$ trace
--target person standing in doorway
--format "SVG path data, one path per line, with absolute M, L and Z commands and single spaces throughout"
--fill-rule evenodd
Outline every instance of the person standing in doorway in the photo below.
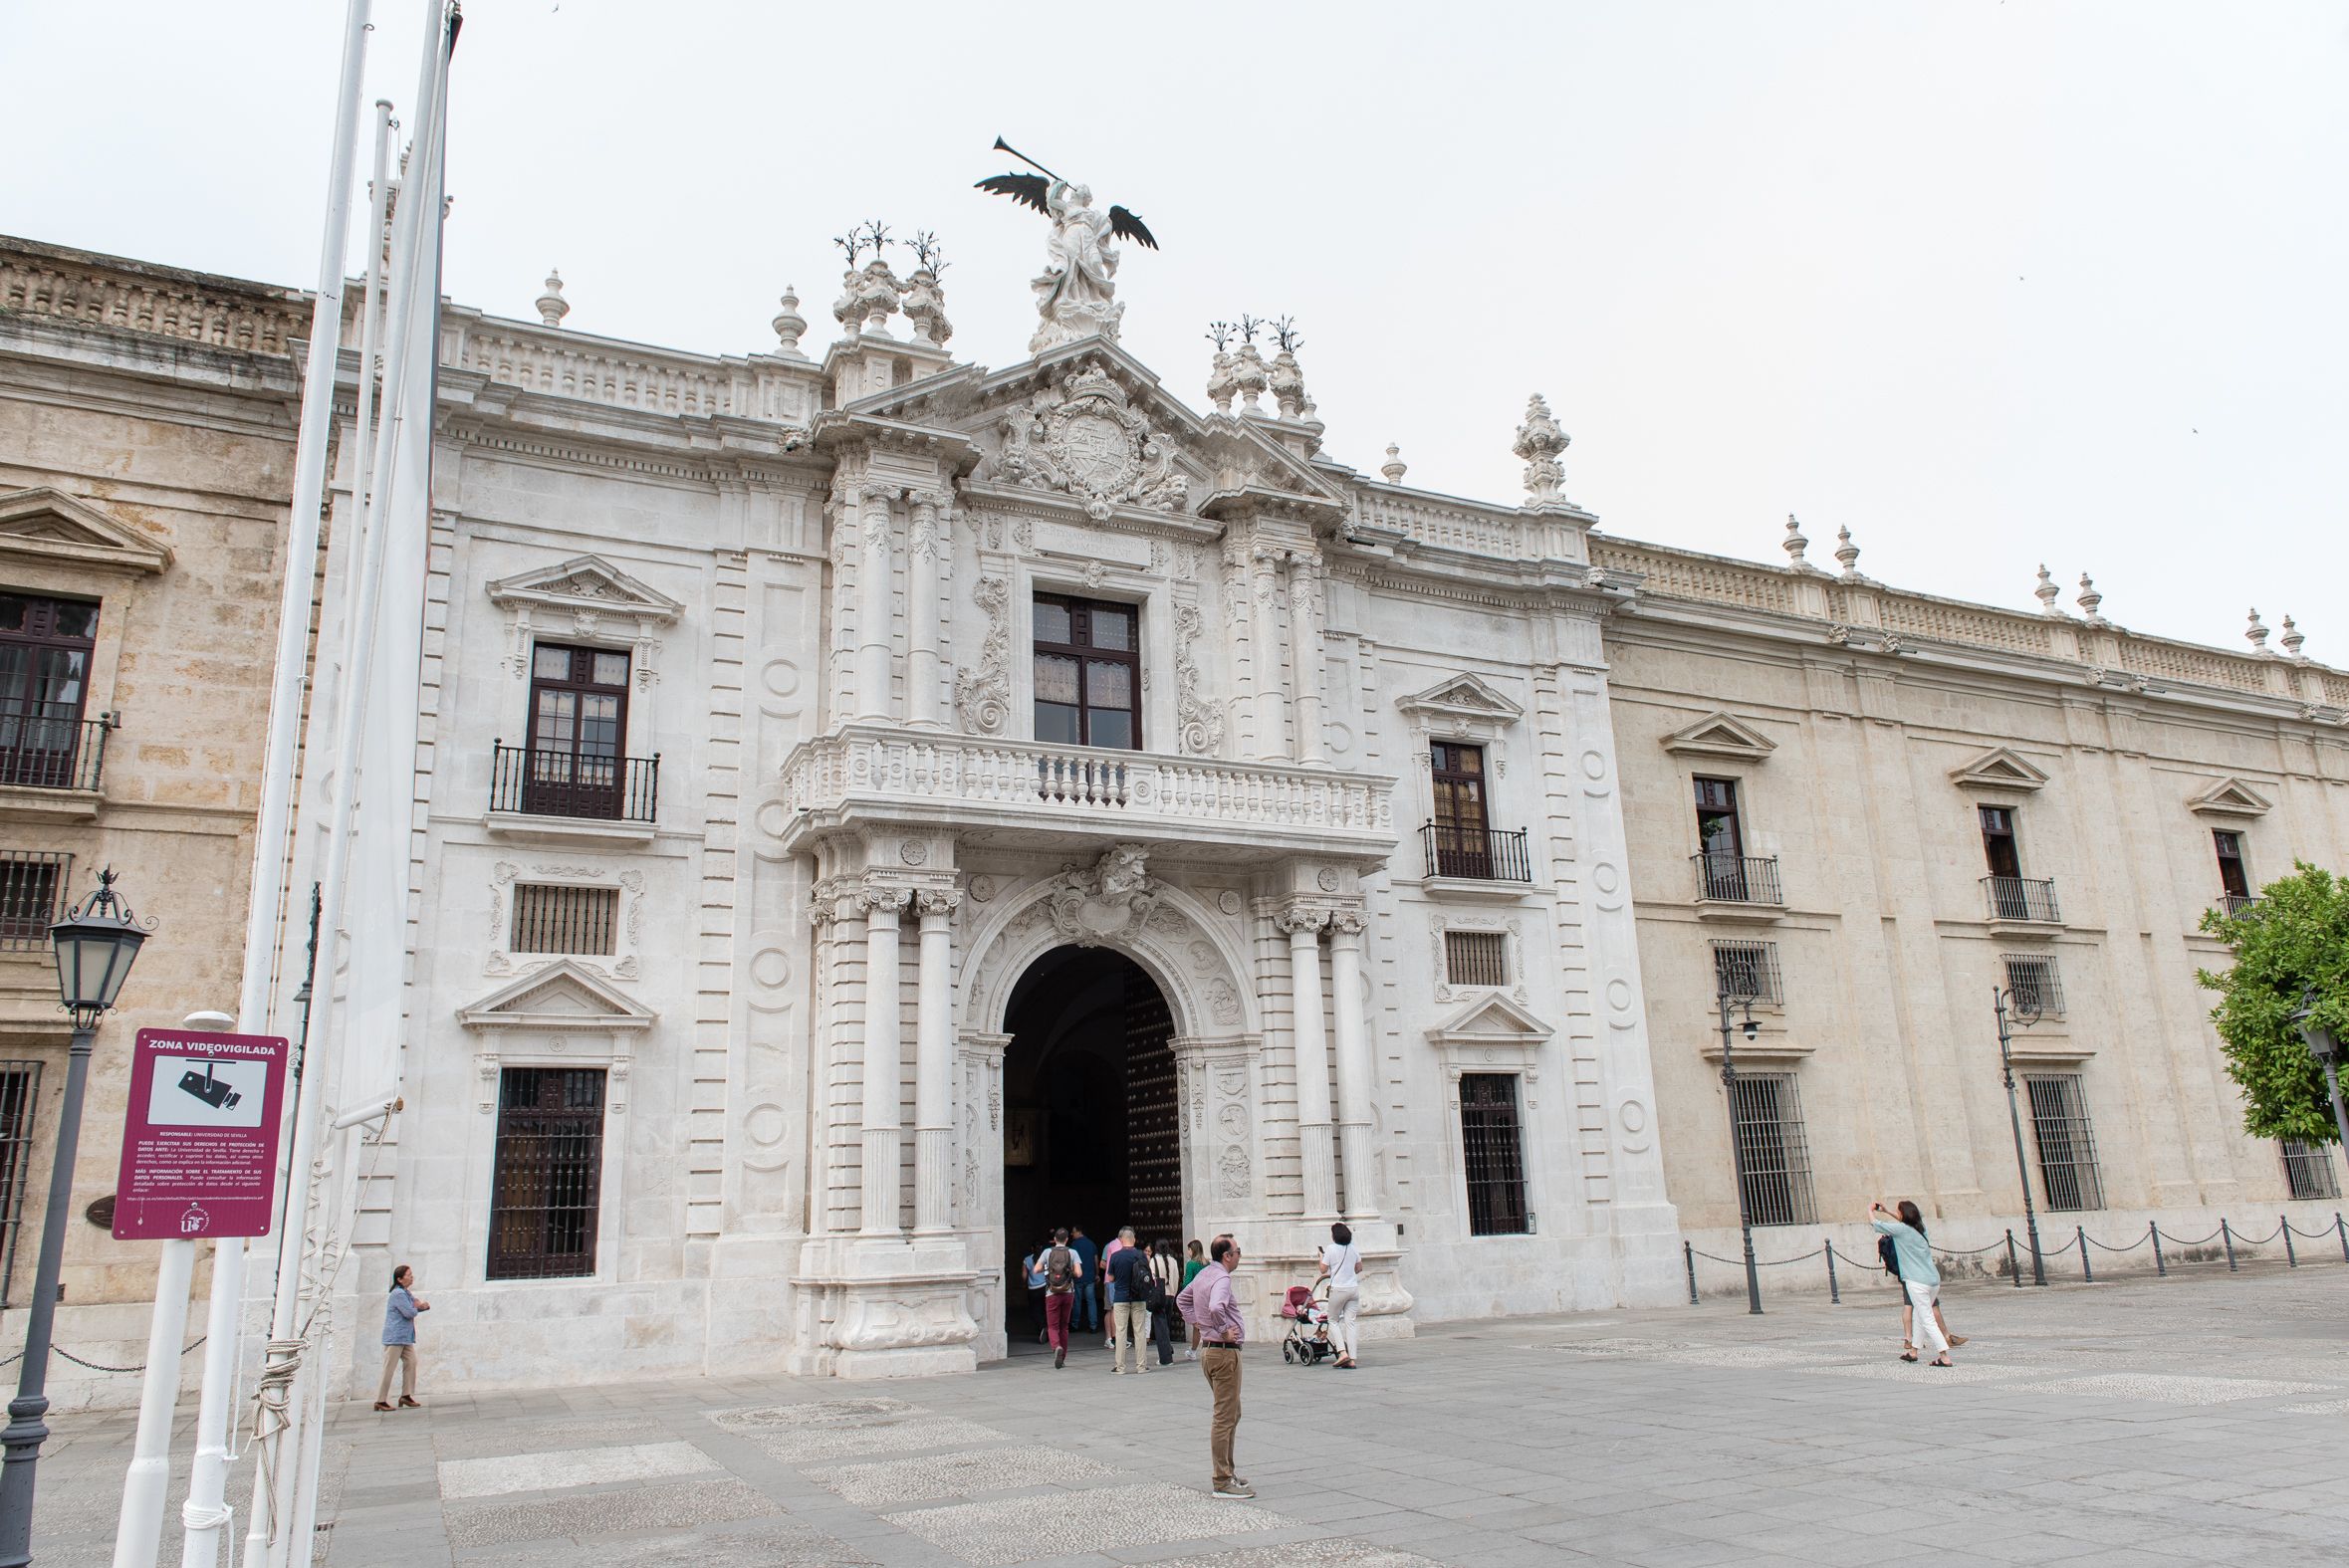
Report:
M 1126 1226 L 1113 1237 L 1102 1251 L 1099 1262 L 1099 1278 L 1107 1321 L 1106 1325 L 1105 1344 L 1114 1353 L 1118 1347 L 1114 1307 L 1116 1298 L 1111 1292 L 1111 1263 L 1120 1250 L 1131 1244 L 1132 1229 Z
M 1913 1308 L 1915 1335 L 1934 1350 L 1933 1367 L 1953 1367 L 1949 1343 L 1935 1311 L 1940 1279 L 1923 1227 L 1921 1211 L 1911 1200 L 1900 1200 L 1896 1212 L 1879 1202 L 1871 1206 L 1870 1223 L 1874 1230 L 1892 1239 L 1903 1286 Z M 1904 1360 L 1916 1360 L 1914 1353 L 1904 1352 Z
M 1186 1243 L 1187 1251 L 1182 1277 L 1182 1287 L 1187 1288 L 1196 1276 L 1207 1265 L 1203 1243 L 1195 1238 Z M 1196 1321 L 1190 1318 L 1188 1312 L 1182 1312 L 1186 1322 L 1187 1346 L 1185 1360 L 1197 1361 L 1201 1333 Z
M 1069 1342 L 1070 1319 L 1077 1299 L 1076 1285 L 1081 1265 L 1077 1254 L 1071 1246 L 1068 1230 L 1061 1229 L 1055 1232 L 1052 1244 L 1043 1254 L 1045 1278 L 1044 1310 L 1048 1338 L 1054 1349 L 1056 1371 L 1064 1365 Z
M 1145 1372 L 1140 1346 L 1148 1331 L 1148 1311 L 1149 1259 L 1145 1250 L 1136 1244 L 1136 1232 L 1130 1226 L 1122 1229 L 1109 1256 L 1113 1372 Z M 1130 1370 L 1126 1364 L 1130 1353 L 1132 1363 Z
M 378 1394 L 372 1409 L 380 1413 L 394 1410 L 389 1400 L 394 1367 L 400 1371 L 402 1391 L 398 1402 L 399 1408 L 419 1408 L 419 1402 L 414 1398 L 417 1364 L 415 1321 L 419 1313 L 430 1309 L 430 1303 L 412 1293 L 413 1274 L 410 1265 L 402 1264 L 395 1267 L 388 1296 L 382 1338 L 384 1356 Z
M 1086 1332 L 1100 1332 L 1102 1328 L 1098 1291 L 1098 1246 L 1086 1233 L 1081 1226 L 1074 1226 L 1067 1231 L 1067 1243 L 1075 1255 L 1079 1266 L 1076 1301 L 1072 1309 L 1071 1322 Z
M 1022 1259 L 1022 1268 L 1028 1292 L 1032 1318 L 1040 1345 L 1049 1342 L 1049 1331 L 1044 1308 L 1046 1278 L 1044 1260 L 1053 1243 L 1049 1236 L 1046 1242 Z
M 1354 1369 L 1357 1365 L 1358 1336 L 1357 1327 L 1359 1297 L 1358 1276 L 1360 1257 L 1349 1228 L 1341 1222 L 1331 1226 L 1331 1240 L 1320 1247 L 1320 1275 L 1330 1280 L 1326 1304 L 1331 1337 L 1338 1356 L 1333 1365 L 1339 1369 Z
M 1234 1291 L 1231 1272 L 1241 1260 L 1241 1248 L 1231 1236 L 1223 1233 L 1210 1242 L 1208 1263 L 1182 1292 L 1178 1303 L 1187 1321 L 1198 1325 L 1201 1333 L 1200 1362 L 1213 1395 L 1210 1440 L 1214 1497 L 1244 1499 L 1256 1496 L 1247 1480 L 1234 1471 L 1235 1434 L 1241 1419 L 1241 1351 L 1245 1336 L 1245 1321 Z
M 1171 1365 L 1173 1360 L 1171 1340 L 1176 1298 L 1186 1278 L 1180 1261 L 1176 1242 L 1171 1238 L 1161 1238 L 1149 1248 L 1152 1287 L 1149 1304 L 1152 1338 L 1160 1367 Z

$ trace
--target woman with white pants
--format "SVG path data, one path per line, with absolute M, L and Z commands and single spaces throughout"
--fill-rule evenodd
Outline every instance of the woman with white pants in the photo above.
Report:
M 1360 1258 L 1349 1228 L 1341 1222 L 1331 1226 L 1331 1241 L 1321 1245 L 1319 1275 L 1328 1278 L 1330 1285 L 1325 1307 L 1330 1320 L 1330 1336 L 1337 1353 L 1335 1368 L 1351 1370 L 1357 1366 L 1358 1273 Z
M 1871 1205 L 1869 1221 L 1875 1231 L 1892 1238 L 1900 1276 L 1911 1305 L 1916 1335 L 1934 1352 L 1933 1367 L 1952 1367 L 1950 1344 L 1935 1314 L 1940 1279 L 1924 1230 L 1921 1212 L 1913 1201 L 1901 1200 L 1896 1212 L 1880 1202 Z M 1915 1360 L 1914 1351 L 1905 1347 L 1903 1359 Z

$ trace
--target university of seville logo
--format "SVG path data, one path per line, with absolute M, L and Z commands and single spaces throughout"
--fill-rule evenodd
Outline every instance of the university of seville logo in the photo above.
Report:
M 198 1204 L 192 1203 L 179 1219 L 179 1228 L 182 1234 L 195 1235 L 207 1230 L 211 1222 L 210 1214 Z
M 1060 491 L 1084 500 L 1088 515 L 1102 521 L 1119 505 L 1166 511 L 1179 509 L 1187 497 L 1188 481 L 1174 472 L 1172 452 L 1133 406 L 1125 390 L 1096 364 L 1089 363 L 1053 387 L 1041 390 L 1006 415 L 998 477 L 1032 489 Z

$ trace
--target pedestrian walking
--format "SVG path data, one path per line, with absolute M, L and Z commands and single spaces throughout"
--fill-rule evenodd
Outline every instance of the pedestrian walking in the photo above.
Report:
M 1069 1232 L 1065 1228 L 1055 1231 L 1052 1246 L 1046 1251 L 1044 1259 L 1046 1280 L 1044 1302 L 1048 1338 L 1054 1349 L 1056 1371 L 1064 1365 L 1069 1342 L 1070 1321 L 1077 1299 L 1077 1283 L 1080 1267 L 1079 1256 L 1071 1246 Z
M 1870 1224 L 1874 1230 L 1892 1239 L 1902 1285 L 1913 1307 L 1915 1336 L 1905 1341 L 1902 1360 L 1916 1362 L 1915 1338 L 1922 1338 L 1934 1351 L 1933 1367 L 1953 1367 L 1949 1342 L 1936 1313 L 1940 1277 L 1925 1234 L 1921 1213 L 1914 1201 L 1900 1200 L 1896 1211 L 1879 1202 L 1871 1205 Z
M 1161 1238 L 1150 1247 L 1151 1289 L 1149 1299 L 1152 1338 L 1160 1367 L 1172 1365 L 1172 1328 L 1176 1313 L 1176 1298 L 1185 1279 L 1176 1243 L 1172 1238 Z
M 1357 1367 L 1359 1286 L 1358 1277 L 1360 1258 L 1349 1228 L 1341 1222 L 1331 1226 L 1331 1240 L 1321 1245 L 1319 1274 L 1329 1279 L 1329 1290 L 1325 1304 L 1331 1340 L 1337 1354 L 1334 1367 L 1349 1370 Z
M 1049 1236 L 1045 1242 L 1022 1259 L 1022 1269 L 1029 1296 L 1031 1315 L 1040 1345 L 1049 1342 L 1049 1329 L 1046 1321 L 1044 1301 L 1046 1281 L 1044 1259 L 1053 1242 Z
M 1068 1244 L 1075 1255 L 1079 1266 L 1076 1303 L 1072 1310 L 1071 1322 L 1087 1332 L 1102 1332 L 1097 1268 L 1099 1256 L 1098 1244 L 1087 1235 L 1081 1226 L 1073 1226 L 1068 1229 Z
M 1213 1496 L 1224 1498 L 1251 1498 L 1256 1495 L 1246 1479 L 1236 1473 L 1234 1459 L 1235 1437 L 1241 1418 L 1241 1351 L 1245 1336 L 1245 1321 L 1233 1289 L 1231 1271 L 1241 1261 L 1241 1248 L 1229 1234 L 1218 1235 L 1209 1246 L 1209 1261 L 1183 1290 L 1178 1302 L 1186 1320 L 1201 1327 L 1200 1363 L 1214 1398 L 1210 1435 Z
M 1187 1254 L 1184 1263 L 1181 1285 L 1186 1289 L 1207 1263 L 1203 1243 L 1195 1238 L 1186 1243 Z M 1184 1312 L 1187 1337 L 1186 1361 L 1197 1361 L 1201 1334 L 1197 1321 Z
M 1129 1227 L 1120 1230 L 1117 1246 L 1109 1253 L 1112 1330 L 1113 1372 L 1145 1372 L 1140 1345 L 1149 1332 L 1148 1287 L 1151 1279 L 1148 1254 L 1135 1241 L 1136 1232 Z M 1126 1365 L 1130 1353 L 1132 1366 Z
M 395 1366 L 400 1372 L 401 1392 L 398 1404 L 400 1408 L 420 1408 L 414 1396 L 417 1368 L 415 1321 L 419 1313 L 430 1310 L 430 1303 L 412 1293 L 413 1273 L 409 1264 L 395 1266 L 387 1302 L 382 1337 L 384 1356 L 377 1397 L 372 1409 L 379 1412 L 391 1412 L 390 1391 Z
M 1106 1306 L 1105 1344 L 1113 1353 L 1117 1350 L 1118 1338 L 1115 1316 L 1115 1298 L 1111 1290 L 1111 1265 L 1114 1258 L 1121 1250 L 1130 1245 L 1134 1233 L 1131 1227 L 1124 1227 L 1109 1242 L 1100 1255 L 1099 1270 L 1102 1298 Z
M 1903 1360 L 1916 1361 L 1913 1327 L 1914 1308 L 1904 1287 L 1900 1291 Z M 1884 1270 L 1894 1278 L 1897 1284 L 1901 1283 L 1897 1249 L 1891 1235 L 1880 1235 L 1878 1245 L 1880 1259 Z M 1952 1348 L 1967 1344 L 1968 1338 L 1950 1331 L 1937 1297 L 1934 1312 L 1935 1319 Z

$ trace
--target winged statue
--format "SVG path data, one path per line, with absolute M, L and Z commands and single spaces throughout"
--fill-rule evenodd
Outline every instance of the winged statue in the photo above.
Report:
M 1123 307 L 1114 301 L 1114 278 L 1119 258 L 1110 238 L 1130 240 L 1154 251 L 1158 243 L 1140 218 L 1121 205 L 1112 205 L 1105 214 L 1093 208 L 1090 187 L 1058 177 L 998 138 L 994 146 L 1032 165 L 1038 172 L 1007 172 L 976 181 L 976 188 L 1008 197 L 1047 215 L 1054 224 L 1045 271 L 1032 282 L 1042 320 L 1029 347 L 1034 352 L 1094 334 L 1114 341 Z

